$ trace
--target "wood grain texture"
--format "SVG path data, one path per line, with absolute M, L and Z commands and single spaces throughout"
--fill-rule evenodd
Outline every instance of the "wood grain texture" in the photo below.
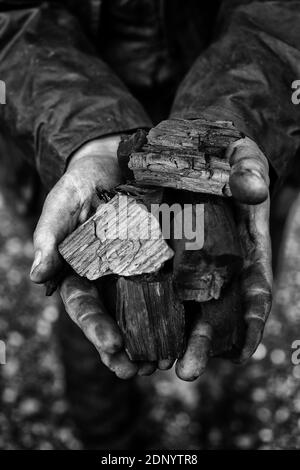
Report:
M 134 147 L 133 151 L 129 158 L 128 166 L 133 172 L 136 182 L 142 185 L 154 185 L 223 196 L 230 196 L 231 192 L 228 183 L 229 179 L 230 165 L 226 157 L 226 147 L 242 137 L 231 122 L 224 121 L 214 122 L 203 120 L 191 120 L 171 119 L 162 122 L 150 130 L 146 138 L 147 142 L 143 144 L 145 137 L 139 140 L 139 145 Z
M 193 312 L 201 313 L 201 320 L 212 326 L 213 336 L 211 346 L 211 356 L 218 356 L 223 355 L 233 358 L 237 356 L 240 350 L 244 335 L 244 324 L 241 297 L 238 278 L 243 265 L 242 251 L 233 213 L 232 201 L 218 196 L 207 196 L 194 193 L 173 191 L 171 196 L 181 201 L 182 205 L 192 204 L 193 210 L 193 226 L 199 230 L 203 229 L 195 220 L 197 214 L 195 208 L 197 204 L 204 204 L 204 243 L 201 249 L 191 250 L 186 250 L 186 243 L 193 241 L 185 239 L 173 240 L 171 245 L 175 252 L 173 260 L 174 282 L 174 289 L 180 299 L 184 303 L 187 316 L 193 315 Z
M 185 319 L 183 306 L 176 297 L 173 288 L 171 273 L 159 273 L 153 276 L 138 276 L 134 278 L 128 278 L 120 277 L 117 282 L 117 320 L 124 337 L 126 349 L 130 358 L 135 361 L 156 361 L 164 359 L 170 359 L 174 360 L 183 354 L 185 342 Z
M 148 210 L 143 202 L 141 193 L 135 197 L 118 192 L 109 202 L 100 204 L 96 213 L 82 225 L 75 230 L 59 247 L 59 252 L 76 273 L 91 280 L 113 273 L 122 276 L 130 276 L 156 272 L 168 259 L 172 258 L 173 253 L 163 238 L 158 221 Z
M 207 302 L 189 302 L 185 303 L 185 309 L 187 318 L 192 318 L 196 315 L 201 315 L 201 321 L 210 325 L 212 329 L 212 338 L 210 352 L 210 357 L 216 357 L 220 356 L 232 359 L 237 359 L 242 348 L 245 336 L 245 323 L 244 321 L 242 299 L 240 285 L 238 277 L 234 277 L 229 284 L 226 285 L 222 291 L 222 296 L 218 299 L 214 299 Z
M 193 309 L 202 314 L 202 319 L 212 325 L 214 337 L 211 355 L 229 354 L 238 347 L 242 322 L 241 302 L 237 278 L 242 265 L 241 249 L 236 230 L 228 183 L 231 163 L 226 159 L 226 147 L 242 136 L 230 122 L 210 122 L 203 120 L 186 121 L 175 119 L 163 122 L 148 132 L 140 131 L 131 136 L 124 136 L 118 150 L 119 163 L 126 178 L 136 181 L 119 188 L 112 199 L 99 207 L 95 215 L 73 233 L 60 247 L 60 252 L 77 273 L 92 280 L 113 273 L 117 274 L 116 316 L 124 337 L 127 352 L 133 361 L 156 361 L 162 359 L 176 359 L 182 355 L 185 347 L 185 324 L 184 305 L 188 316 Z M 180 238 L 173 237 L 172 244 L 175 256 L 172 262 L 173 272 L 160 269 L 164 263 L 172 258 L 173 252 L 163 238 L 158 220 L 149 213 L 152 204 L 163 203 L 170 204 L 179 203 L 184 212 L 186 204 L 192 207 L 192 226 L 204 232 L 204 243 L 196 249 L 186 249 L 193 240 L 186 239 L 184 230 Z M 204 207 L 203 227 L 196 224 L 198 204 Z M 119 229 L 118 236 L 112 237 L 115 221 Z M 149 224 L 154 227 L 149 238 Z M 141 228 L 137 237 L 137 226 Z
M 187 249 L 193 240 L 186 239 L 185 232 L 180 240 L 173 238 L 171 245 L 175 253 L 173 263 L 175 289 L 180 299 L 184 301 L 191 301 L 204 302 L 214 299 L 219 299 L 222 295 L 222 290 L 240 270 L 243 263 L 240 243 L 235 224 L 231 205 L 231 201 L 219 197 L 199 195 L 195 193 L 181 192 L 172 192 L 171 199 L 177 198 L 182 203 L 183 213 L 188 210 L 192 218 L 191 223 L 194 228 L 195 241 L 197 237 L 197 231 L 204 233 L 204 243 L 200 249 Z M 204 209 L 204 216 L 201 222 L 197 216 L 197 209 L 201 204 Z M 183 217 L 187 224 L 187 217 Z M 198 240 L 202 236 L 198 234 Z
M 213 337 L 211 355 L 216 356 L 224 355 L 233 359 L 238 357 L 244 342 L 246 326 L 244 320 L 242 298 L 239 279 L 236 275 L 231 281 L 223 290 L 221 299 L 216 300 L 212 300 L 208 302 L 201 303 L 202 320 L 209 323 L 212 327 L 213 331 Z
M 237 355 L 243 339 L 244 325 L 238 276 L 243 264 L 241 248 L 235 222 L 230 190 L 228 185 L 230 168 L 230 163 L 226 158 L 226 147 L 242 136 L 231 123 L 225 122 L 214 123 L 201 120 L 190 121 L 170 120 L 161 123 L 150 131 L 146 138 L 136 139 L 130 155 L 126 155 L 129 167 L 133 172 L 136 181 L 142 185 L 154 185 L 171 188 L 165 192 L 164 199 L 170 206 L 177 202 L 181 205 L 183 214 L 192 205 L 192 225 L 195 230 L 204 231 L 204 244 L 198 249 L 187 249 L 187 245 L 196 240 L 187 239 L 184 231 L 181 238 L 174 238 L 174 229 L 171 245 L 175 252 L 173 262 L 174 290 L 185 306 L 187 318 L 193 318 L 193 313 L 201 314 L 201 320 L 212 325 L 213 335 L 211 355 L 216 356 L 224 354 L 233 357 Z M 196 222 L 198 214 L 196 207 L 200 204 L 204 206 L 204 216 L 201 227 Z

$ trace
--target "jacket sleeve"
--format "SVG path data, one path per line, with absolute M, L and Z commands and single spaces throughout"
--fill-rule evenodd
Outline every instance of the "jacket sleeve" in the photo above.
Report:
M 0 124 L 21 146 L 30 161 L 35 164 L 45 185 L 49 188 L 56 182 L 63 173 L 69 156 L 85 142 L 106 135 L 128 131 L 141 127 L 150 127 L 151 123 L 140 104 L 133 98 L 127 89 L 105 64 L 98 58 L 92 46 L 82 32 L 76 19 L 62 5 L 45 2 L 20 0 L 0 1 L 0 78 L 6 85 L 6 104 L 0 106 Z
M 214 42 L 197 60 L 179 88 L 173 107 L 173 116 L 191 119 L 203 116 L 208 118 L 233 121 L 240 131 L 254 139 L 265 153 L 278 176 L 283 176 L 300 147 L 300 106 L 292 103 L 292 83 L 300 77 L 300 1 L 271 1 L 257 2 L 226 0 L 221 9 L 221 28 Z

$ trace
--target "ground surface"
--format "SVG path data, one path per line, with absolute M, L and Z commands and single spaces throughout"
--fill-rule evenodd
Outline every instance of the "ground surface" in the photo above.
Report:
M 172 373 L 160 373 L 150 378 L 140 378 L 144 390 L 154 388 L 152 418 L 160 428 L 159 435 L 152 443 L 153 447 L 198 449 L 205 448 L 264 448 L 287 449 L 300 447 L 300 366 L 292 363 L 292 343 L 300 337 L 300 200 L 294 205 L 290 219 L 284 251 L 284 261 L 281 266 L 273 312 L 267 326 L 264 339 L 255 356 L 247 366 L 234 366 L 226 362 L 214 363 L 207 374 L 197 383 L 187 384 L 176 379 Z M 43 289 L 32 285 L 27 277 L 32 258 L 31 238 L 25 224 L 10 213 L 0 199 L 0 339 L 7 343 L 7 364 L 0 366 L 0 449 L 80 449 L 81 445 L 68 418 L 64 389 L 63 372 L 58 358 L 53 329 L 58 313 L 53 300 L 45 299 Z

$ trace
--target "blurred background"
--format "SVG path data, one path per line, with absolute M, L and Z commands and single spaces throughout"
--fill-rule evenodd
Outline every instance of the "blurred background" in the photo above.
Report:
M 300 338 L 300 198 L 296 184 L 286 184 L 279 192 L 273 203 L 272 225 L 276 272 L 273 310 L 266 327 L 264 338 L 255 355 L 247 365 L 237 366 L 225 361 L 213 360 L 204 376 L 194 383 L 185 383 L 177 379 L 172 371 L 157 373 L 151 377 L 138 378 L 141 397 L 147 397 L 147 405 L 138 417 L 138 428 L 147 448 L 178 449 L 290 449 L 300 448 L 300 366 L 292 363 L 292 343 Z M 5 341 L 7 348 L 7 364 L 0 366 L 0 449 L 81 449 L 83 444 L 71 416 L 66 395 L 66 378 L 61 363 L 61 350 L 55 333 L 60 309 L 55 298 L 45 298 L 44 288 L 32 284 L 28 278 L 33 255 L 31 238 L 43 193 L 34 182 L 35 176 L 21 164 L 10 160 L 11 149 L 7 147 L 1 154 L 0 197 L 0 340 Z M 80 402 L 83 392 L 75 399 Z M 84 361 L 79 367 L 85 367 Z

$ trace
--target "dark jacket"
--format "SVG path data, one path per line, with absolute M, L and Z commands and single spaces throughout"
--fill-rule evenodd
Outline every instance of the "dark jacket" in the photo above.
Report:
M 291 103 L 292 82 L 300 78 L 300 1 L 198 0 L 79 0 L 55 2 L 16 0 L 0 0 L 0 79 L 6 82 L 7 104 L 0 106 L 0 124 L 20 145 L 31 162 L 35 162 L 44 183 L 49 189 L 63 173 L 70 155 L 84 143 L 100 136 L 129 131 L 142 127 L 150 127 L 152 123 L 140 101 L 151 111 L 152 96 L 157 96 L 157 103 L 170 102 L 178 88 L 171 112 L 173 116 L 189 118 L 205 117 L 232 120 L 241 131 L 255 139 L 265 152 L 277 174 L 284 175 L 288 164 L 300 148 L 300 107 Z

